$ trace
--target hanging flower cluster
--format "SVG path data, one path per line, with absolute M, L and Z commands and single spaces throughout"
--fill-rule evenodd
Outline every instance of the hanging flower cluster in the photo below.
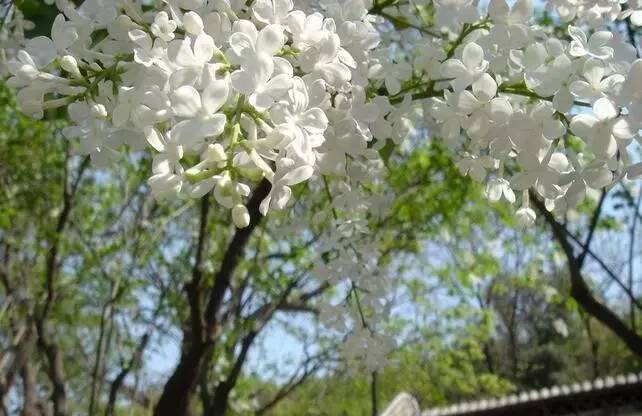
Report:
M 292 196 L 292 186 L 323 176 L 337 179 L 354 197 L 382 164 L 379 151 L 391 140 L 398 144 L 409 135 L 426 130 L 447 141 L 462 172 L 487 184 L 488 199 L 515 202 L 521 191 L 522 207 L 516 213 L 525 225 L 536 219 L 528 204 L 529 191 L 546 200 L 547 208 L 564 210 L 577 204 L 590 188 L 602 189 L 623 178 L 632 179 L 642 175 L 642 166 L 632 152 L 642 124 L 642 60 L 637 60 L 637 48 L 618 33 L 624 20 L 633 28 L 641 20 L 642 2 L 549 0 L 546 7 L 553 16 L 553 24 L 537 25 L 530 1 L 519 0 L 510 7 L 505 0 L 492 0 L 485 11 L 472 0 L 166 0 L 159 2 L 128 0 L 85 0 L 79 7 L 66 0 L 55 1 L 61 12 L 52 25 L 51 36 L 28 39 L 21 50 L 6 51 L 11 57 L 7 69 L 23 110 L 37 118 L 51 108 L 66 107 L 74 125 L 64 131 L 97 166 L 113 164 L 124 151 L 147 149 L 154 155 L 149 184 L 156 198 L 170 198 L 182 193 L 197 198 L 211 192 L 219 204 L 229 209 L 235 226 L 246 227 L 251 219 L 244 204 L 253 184 L 265 177 L 273 187 L 261 205 L 261 214 L 286 207 Z

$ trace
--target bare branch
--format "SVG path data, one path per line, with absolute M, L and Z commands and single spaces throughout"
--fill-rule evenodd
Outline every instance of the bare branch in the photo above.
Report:
M 598 204 L 594 212 L 589 226 L 589 230 L 586 239 L 584 243 L 584 248 L 577 260 L 580 268 L 583 266 L 586 256 L 587 255 L 599 220 L 604 202 L 606 198 L 607 193 L 603 190 L 600 197 Z
M 259 416 L 263 415 L 270 410 L 300 386 L 312 375 L 322 368 L 324 363 L 326 362 L 327 352 L 323 352 L 312 357 L 307 357 L 301 366 L 277 392 L 274 397 L 265 403 L 260 408 L 256 410 L 255 415 Z
M 151 334 L 150 332 L 146 332 L 142 337 L 128 364 L 122 368 L 111 383 L 107 406 L 104 415 L 106 416 L 110 416 L 114 415 L 115 407 L 119 391 L 121 388 L 126 378 L 131 371 L 139 367 L 142 361 L 143 354 L 148 344 Z
M 634 256 L 635 242 L 638 220 L 638 216 L 642 202 L 642 192 L 640 192 L 633 208 L 634 210 L 632 224 L 630 228 L 629 243 L 628 273 L 628 288 L 631 293 L 635 293 L 634 290 Z M 635 330 L 637 326 L 636 323 L 636 312 L 635 303 L 631 300 L 629 304 L 630 325 Z
M 630 328 L 612 311 L 594 297 L 584 278 L 572 246 L 568 239 L 568 231 L 565 226 L 558 222 L 550 212 L 546 208 L 543 203 L 533 196 L 531 199 L 551 228 L 556 239 L 562 248 L 567 258 L 568 265 L 571 282 L 571 295 L 580 305 L 584 310 L 603 324 L 619 337 L 628 347 L 631 351 L 642 357 L 642 338 L 635 331 Z
M 202 295 L 201 290 L 201 284 L 203 273 L 203 259 L 205 252 L 208 235 L 208 216 L 210 208 L 209 196 L 205 196 L 201 199 L 199 229 L 194 263 L 192 271 L 192 279 L 185 287 L 187 294 L 190 309 L 191 341 L 188 336 L 188 341 L 194 342 L 193 338 L 197 338 L 199 343 L 203 338 L 203 324 L 201 308 Z

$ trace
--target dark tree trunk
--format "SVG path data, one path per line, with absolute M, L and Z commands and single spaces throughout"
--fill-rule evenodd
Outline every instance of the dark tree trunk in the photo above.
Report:
M 211 405 L 207 410 L 206 415 L 209 416 L 226 416 L 228 408 L 229 395 L 231 391 L 231 389 L 228 383 L 221 383 L 216 389 L 214 395 L 214 399 Z
M 154 416 L 186 416 L 190 415 L 190 404 L 193 391 L 196 386 L 200 369 L 202 365 L 206 348 L 205 344 L 199 343 L 190 347 L 186 353 L 182 356 L 174 372 L 165 385 L 163 392 L 157 404 L 154 412 Z
M 187 347 L 172 375 L 166 384 L 154 412 L 154 416 L 188 416 L 190 412 L 190 405 L 193 392 L 198 383 L 200 371 L 208 351 L 215 344 L 218 328 L 218 314 L 234 273 L 245 252 L 246 247 L 252 234 L 260 222 L 262 217 L 259 211 L 260 202 L 268 195 L 272 185 L 265 179 L 256 188 L 247 204 L 250 217 L 250 223 L 247 228 L 237 229 L 223 256 L 220 268 L 214 277 L 214 285 L 208 292 L 208 300 L 204 315 L 201 320 L 196 316 L 191 316 L 192 326 L 187 329 L 188 333 L 184 334 L 190 342 Z M 192 313 L 196 310 L 200 313 L 200 302 L 195 302 L 194 291 L 200 290 L 193 280 L 188 292 L 188 297 L 192 305 Z M 195 267 L 197 284 L 200 280 L 200 271 Z M 204 322 L 204 329 L 200 329 Z

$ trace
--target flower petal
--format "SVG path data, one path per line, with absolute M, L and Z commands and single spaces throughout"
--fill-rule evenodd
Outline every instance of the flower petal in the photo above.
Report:
M 180 117 L 187 117 L 185 118 L 193 117 L 201 110 L 201 97 L 197 90 L 191 86 L 187 85 L 179 88 L 172 92 L 171 97 L 172 107 L 174 114 Z

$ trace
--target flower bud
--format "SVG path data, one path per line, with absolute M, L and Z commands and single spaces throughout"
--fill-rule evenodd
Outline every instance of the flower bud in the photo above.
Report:
M 186 31 L 192 35 L 197 36 L 203 31 L 204 25 L 201 17 L 195 12 L 189 12 L 184 15 L 183 19 L 183 23 Z
M 60 62 L 62 69 L 76 77 L 81 78 L 82 76 L 79 70 L 78 64 L 76 59 L 70 55 L 66 55 L 62 57 Z
M 196 165 L 196 166 L 190 168 L 185 171 L 185 175 L 188 177 L 194 177 L 198 175 L 202 172 L 202 170 L 200 166 Z
M 135 25 L 130 17 L 126 15 L 122 14 L 115 19 L 115 23 L 121 27 L 126 28 L 128 29 L 133 27 Z
M 519 223 L 521 227 L 527 227 L 532 226 L 535 222 L 536 218 L 536 214 L 534 210 L 529 207 L 523 207 L 516 211 L 516 215 Z
M 234 223 L 236 227 L 241 228 L 246 228 L 250 223 L 250 216 L 248 211 L 246 207 L 241 204 L 236 204 L 232 210 L 232 218 Z
M 207 154 L 207 160 L 214 162 L 221 162 L 227 160 L 227 155 L 222 145 L 218 143 L 208 145 Z

